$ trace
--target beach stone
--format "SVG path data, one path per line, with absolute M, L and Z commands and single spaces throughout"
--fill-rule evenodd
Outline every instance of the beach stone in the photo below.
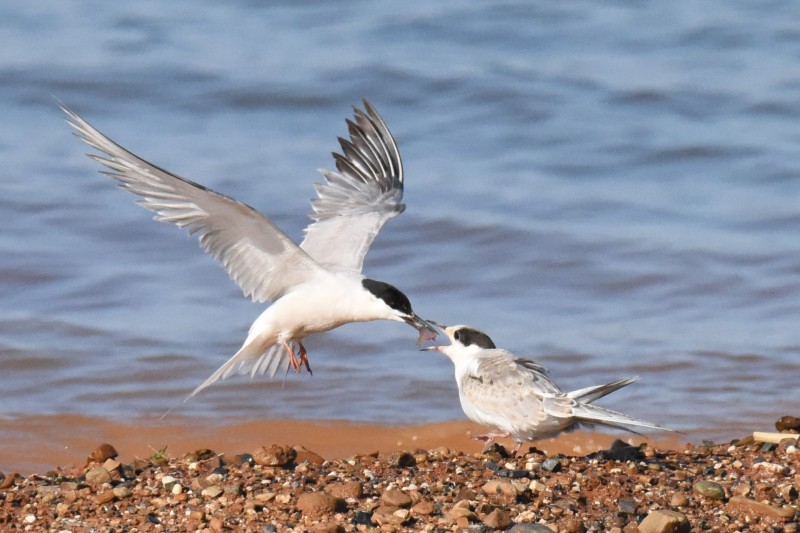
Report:
M 488 480 L 482 487 L 482 491 L 487 494 L 492 495 L 501 495 L 513 497 L 517 496 L 517 490 L 513 483 L 506 479 L 502 479 L 498 480 Z
M 510 528 L 504 533 L 553 533 L 553 530 L 542 524 L 536 523 L 517 523 Z
M 218 455 L 212 450 L 207 448 L 201 448 L 187 453 L 184 457 L 185 460 L 189 462 L 197 462 L 206 461 L 213 458 Z
M 300 464 L 306 462 L 312 465 L 320 465 L 324 464 L 325 460 L 323 457 L 308 449 L 301 445 L 297 445 L 293 447 L 295 454 L 295 463 Z
M 212 485 L 205 488 L 201 491 L 201 495 L 208 498 L 216 498 L 220 496 L 224 493 L 224 489 L 217 485 Z
M 326 492 L 313 492 L 311 493 L 304 493 L 299 496 L 296 506 L 301 513 L 306 516 L 317 517 L 334 513 L 340 508 L 344 507 L 342 500 L 325 493 Z
M 284 466 L 292 462 L 296 457 L 297 453 L 294 449 L 287 446 L 280 446 L 274 444 L 268 447 L 263 446 L 255 450 L 252 454 L 255 463 L 259 465 L 273 467 L 279 467 Z
M 132 492 L 129 487 L 123 485 L 119 485 L 111 489 L 115 497 L 120 499 L 125 498 L 131 496 Z
M 670 504 L 671 507 L 683 507 L 688 505 L 689 501 L 686 495 L 682 493 L 676 493 L 671 497 Z
M 686 516 L 679 512 L 666 510 L 655 510 L 649 512 L 645 518 L 638 526 L 640 533 L 690 533 L 691 528 Z
M 384 526 L 388 525 L 397 526 L 401 525 L 407 518 L 405 519 L 400 515 L 395 515 L 396 512 L 401 510 L 400 508 L 393 506 L 385 505 L 381 505 L 374 510 L 372 516 L 371 521 L 380 526 Z
M 15 472 L 11 472 L 4 477 L 0 482 L 0 489 L 7 489 L 11 487 L 15 484 L 17 480 L 22 479 L 21 475 Z
M 104 462 L 102 466 L 107 470 L 110 472 L 113 472 L 117 470 L 121 465 L 122 464 L 114 459 L 110 458 Z
M 103 443 L 93 450 L 87 458 L 87 461 L 94 462 L 102 464 L 104 462 L 108 459 L 113 459 L 117 457 L 118 453 L 115 448 L 111 445 L 107 443 Z
M 111 476 L 108 470 L 103 467 L 95 467 L 88 470 L 84 475 L 86 482 L 91 485 L 100 485 L 104 483 L 110 483 L 112 480 Z
M 174 486 L 178 481 L 175 477 L 168 475 L 161 477 L 161 482 L 163 486 L 167 491 L 171 491 Z
M 800 433 L 800 418 L 792 416 L 786 416 L 779 418 L 775 423 L 775 427 L 779 432 L 796 433 Z
M 783 521 L 787 521 L 793 518 L 795 514 L 795 509 L 791 507 L 780 507 L 757 501 L 752 499 L 738 496 L 731 497 L 726 506 L 726 511 L 731 514 L 741 514 L 763 516 Z
M 401 508 L 410 507 L 412 503 L 412 499 L 408 494 L 396 489 L 390 489 L 383 492 L 381 496 L 381 501 L 387 505 Z
M 637 512 L 638 506 L 635 500 L 628 498 L 619 498 L 617 501 L 619 512 L 624 514 L 631 515 L 635 515 Z
M 388 455 L 386 461 L 389 465 L 403 468 L 415 466 L 416 462 L 414 455 L 408 452 L 404 452 L 396 451 L 398 452 L 393 452 Z
M 363 493 L 363 483 L 359 481 L 351 481 L 349 482 L 338 482 L 327 485 L 325 489 L 327 493 L 335 497 L 343 499 L 353 498 L 358 499 L 362 497 Z
M 720 484 L 712 481 L 704 480 L 700 480 L 694 484 L 693 490 L 697 493 L 712 499 L 720 500 L 725 498 L 725 490 Z
M 425 516 L 430 515 L 434 513 L 436 509 L 435 505 L 431 502 L 426 500 L 422 500 L 416 504 L 411 508 L 412 512 L 418 515 Z
M 510 526 L 512 522 L 510 514 L 506 511 L 498 508 L 489 513 L 483 520 L 483 524 L 492 529 L 498 530 L 496 529 L 504 530 Z
M 106 490 L 95 495 L 93 498 L 96 503 L 101 505 L 112 501 L 116 498 L 113 490 Z
M 558 458 L 552 457 L 554 458 L 549 458 L 542 462 L 541 466 L 544 470 L 555 473 L 561 471 L 561 464 Z

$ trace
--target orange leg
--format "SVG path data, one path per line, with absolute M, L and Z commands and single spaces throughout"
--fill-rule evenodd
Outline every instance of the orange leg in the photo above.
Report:
M 290 344 L 285 341 L 283 344 L 289 355 L 290 361 L 291 366 L 298 372 L 300 368 L 300 363 L 298 361 Z
M 306 368 L 309 373 L 313 375 L 313 373 L 310 367 L 307 355 L 307 351 L 302 342 L 303 341 L 298 341 L 299 348 L 300 352 L 299 351 L 300 359 L 299 364 L 303 364 Z
M 495 439 L 499 437 L 502 438 L 507 437 L 511 434 L 505 431 L 504 433 L 489 433 L 473 437 L 474 440 L 482 440 L 486 442 L 483 449 L 485 452 L 493 443 Z
M 306 348 L 303 345 L 300 341 L 297 342 L 299 349 L 299 360 L 294 351 L 289 343 L 284 342 L 284 346 L 289 355 L 291 365 L 297 372 L 301 372 L 301 366 L 305 366 L 309 373 L 313 374 L 308 361 Z

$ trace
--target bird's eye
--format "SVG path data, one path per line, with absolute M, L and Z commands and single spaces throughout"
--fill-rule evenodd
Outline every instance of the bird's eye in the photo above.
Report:
M 459 331 L 456 331 L 454 334 L 454 339 L 457 341 L 459 341 L 461 336 Z

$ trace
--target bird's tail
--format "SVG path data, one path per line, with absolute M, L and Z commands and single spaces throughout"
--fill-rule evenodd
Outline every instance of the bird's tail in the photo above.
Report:
M 590 403 L 637 381 L 639 377 L 634 377 L 630 378 L 624 378 L 604 385 L 587 387 L 567 393 L 568 397 L 583 403 Z
M 268 374 L 271 378 L 282 368 L 287 371 L 290 362 L 288 352 L 283 344 L 272 344 L 265 349 L 259 342 L 251 342 L 246 344 L 207 379 L 192 391 L 183 402 L 185 402 L 207 387 L 219 380 L 224 379 L 234 374 L 249 374 L 251 378 L 261 374 Z
M 606 408 L 592 405 L 592 402 L 626 386 L 636 381 L 638 378 L 626 378 L 599 386 L 589 387 L 570 392 L 566 395 L 577 403 L 572 406 L 572 415 L 581 423 L 593 425 L 599 425 L 621 429 L 634 433 L 628 426 L 632 426 L 669 431 L 675 431 L 668 428 Z
M 252 378 L 259 374 L 269 374 L 270 378 L 274 377 L 280 369 L 287 373 L 290 363 L 290 358 L 285 346 L 281 343 L 271 345 L 264 348 L 260 342 L 247 342 L 225 363 L 220 367 L 208 378 L 191 392 L 183 401 L 184 404 L 201 391 L 216 382 L 235 374 L 249 374 Z M 160 417 L 162 419 L 179 406 L 180 404 L 171 408 Z

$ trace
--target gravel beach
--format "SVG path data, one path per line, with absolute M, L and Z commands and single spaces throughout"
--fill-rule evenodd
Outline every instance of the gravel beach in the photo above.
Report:
M 185 452 L 178 448 L 150 449 L 147 455 L 127 456 L 116 449 L 117 443 L 98 443 L 84 450 L 85 463 L 24 475 L 6 469 L 0 476 L 0 531 L 256 531 L 446 531 L 583 532 L 796 531 L 800 460 L 794 434 L 772 435 L 773 442 L 758 442 L 751 436 L 729 443 L 665 443 L 640 439 L 615 440 L 612 435 L 578 432 L 526 446 L 513 458 L 502 445 L 480 453 L 481 444 L 470 440 L 462 423 L 424 426 L 382 432 L 385 439 L 408 438 L 388 444 L 385 440 L 374 450 L 341 457 L 321 440 L 319 449 L 303 437 L 302 424 L 297 441 L 275 440 L 233 451 L 200 448 Z M 330 427 L 331 434 L 373 435 L 375 428 L 343 425 Z M 243 443 L 251 437 L 242 432 Z M 362 439 L 360 447 L 372 444 Z

